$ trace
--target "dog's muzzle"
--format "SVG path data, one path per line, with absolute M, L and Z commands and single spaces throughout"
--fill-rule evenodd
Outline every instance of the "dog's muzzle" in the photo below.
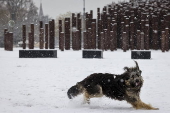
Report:
M 138 79 L 136 79 L 132 84 L 131 82 L 131 86 L 134 87 L 141 87 L 142 85 L 142 81 L 141 81 Z

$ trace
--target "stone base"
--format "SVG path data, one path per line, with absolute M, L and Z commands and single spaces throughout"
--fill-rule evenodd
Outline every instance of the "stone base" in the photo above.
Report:
M 19 58 L 57 58 L 57 50 L 19 50 Z
M 151 51 L 131 51 L 131 59 L 151 59 Z
M 83 52 L 83 58 L 103 58 L 103 51 L 101 50 L 85 50 L 81 51 Z

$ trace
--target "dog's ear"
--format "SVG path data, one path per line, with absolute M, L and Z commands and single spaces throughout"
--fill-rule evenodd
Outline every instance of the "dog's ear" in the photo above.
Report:
M 124 70 L 129 72 L 129 68 L 128 67 L 124 67 Z
M 134 61 L 136 65 L 137 70 L 140 70 L 138 65 L 137 61 Z

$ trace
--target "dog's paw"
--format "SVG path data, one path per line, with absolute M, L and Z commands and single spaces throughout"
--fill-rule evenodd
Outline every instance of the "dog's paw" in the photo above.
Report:
M 159 108 L 153 108 L 153 110 L 159 110 Z
M 82 105 L 86 104 L 90 104 L 90 101 L 85 100 L 81 103 Z

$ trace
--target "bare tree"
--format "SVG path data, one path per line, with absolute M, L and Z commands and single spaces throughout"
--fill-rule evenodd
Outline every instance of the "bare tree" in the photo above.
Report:
M 21 40 L 22 40 L 21 32 L 22 30 L 21 31 L 22 27 L 22 24 L 34 23 L 36 24 L 38 17 L 38 11 L 37 13 L 38 8 L 35 5 L 32 0 L 1 0 L 0 3 L 1 5 L 5 7 L 5 12 L 6 13 L 1 13 L 0 19 L 4 21 L 8 20 L 7 21 L 11 20 L 16 23 L 15 24 L 15 25 L 11 27 L 9 25 L 8 29 L 13 32 L 14 32 L 14 43 L 16 43 Z M 0 12 L 4 10 L 4 9 L 0 9 Z M 4 18 L 9 18 L 7 19 L 6 19 Z M 6 23 L 5 25 L 7 25 Z
M 6 25 L 8 22 L 10 17 L 9 12 L 5 6 L 6 5 L 4 5 L 0 3 L 0 23 L 1 27 L 6 27 Z

